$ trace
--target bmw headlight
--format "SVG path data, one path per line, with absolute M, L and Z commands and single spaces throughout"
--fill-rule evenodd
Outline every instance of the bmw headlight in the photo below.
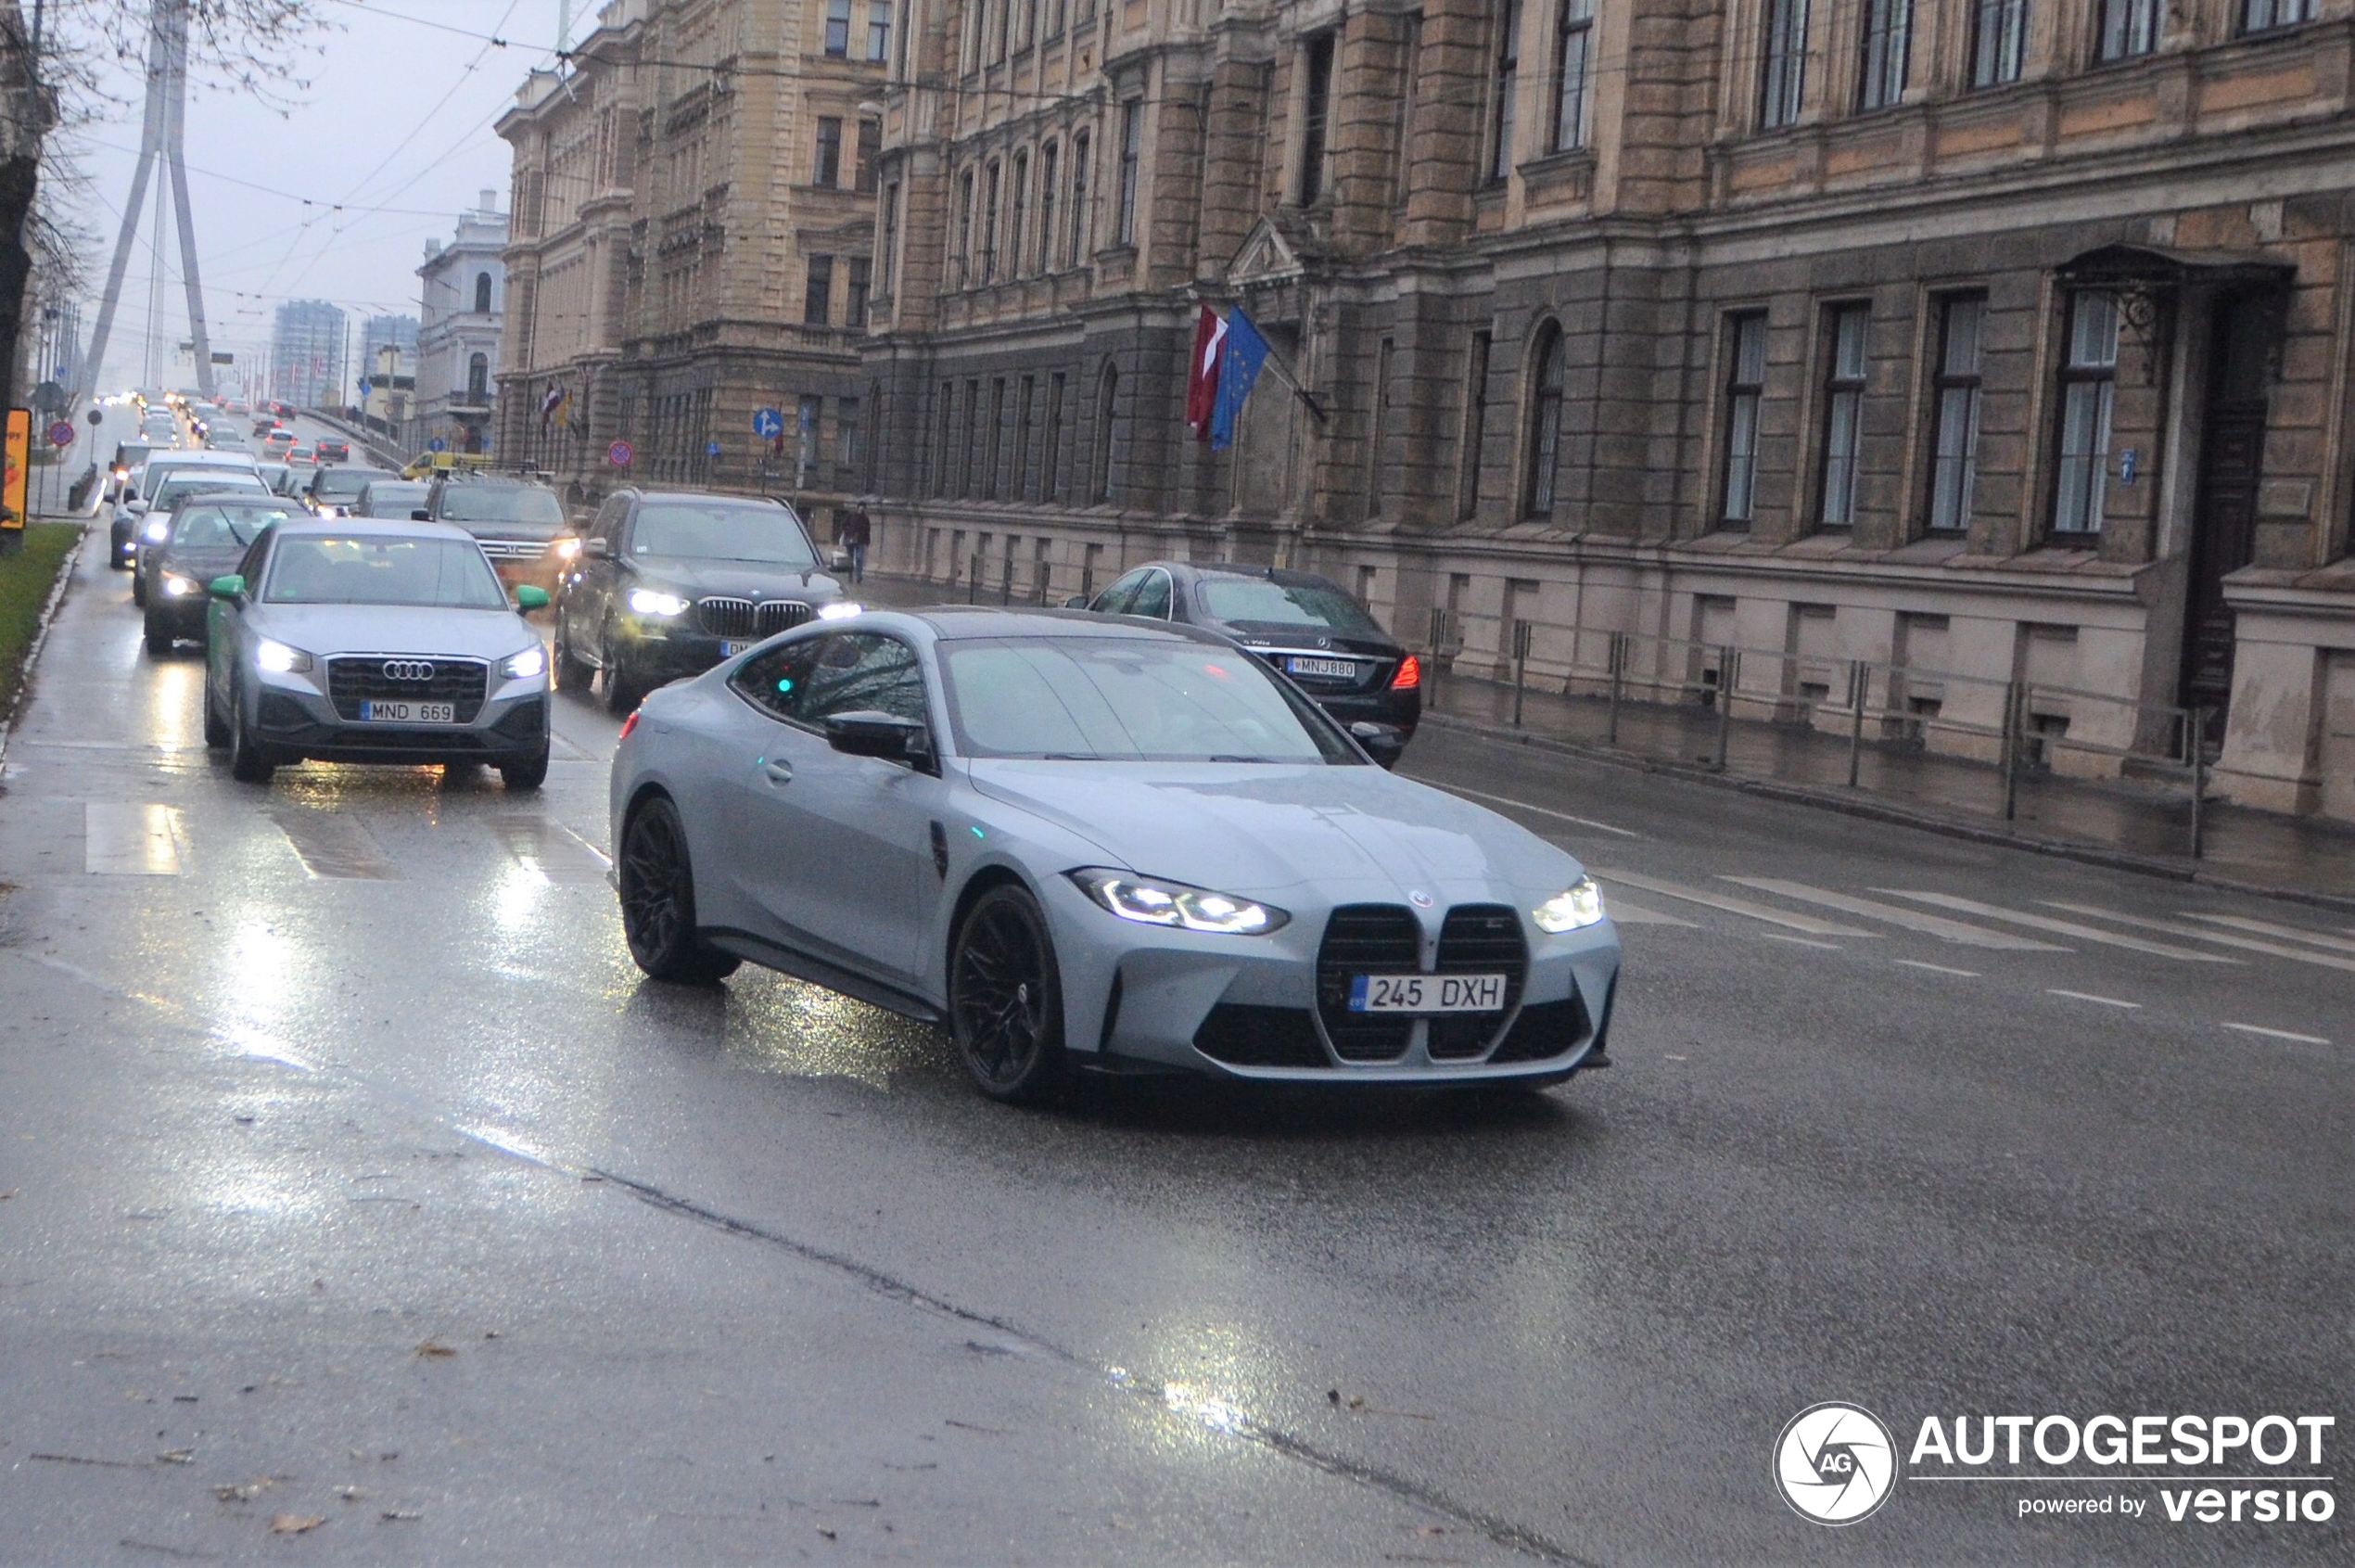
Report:
M 689 601 L 676 594 L 658 590 L 642 588 L 631 591 L 629 600 L 631 610 L 640 615 L 660 618 L 676 618 L 688 609 Z
M 529 679 L 541 675 L 546 668 L 545 650 L 536 644 L 531 647 L 507 659 L 502 667 L 503 674 L 511 679 Z
M 1583 877 L 1572 887 L 1539 905 L 1531 914 L 1534 924 L 1543 931 L 1552 934 L 1562 934 L 1596 924 L 1606 916 L 1599 888 L 1591 877 Z
M 816 613 L 821 620 L 835 620 L 852 618 L 863 614 L 863 605 L 855 602 L 842 601 L 821 606 Z
M 168 596 L 174 598 L 184 598 L 199 592 L 199 585 L 193 580 L 176 573 L 165 572 L 163 576 L 163 590 Z
M 1137 923 L 1221 934 L 1256 935 L 1271 933 L 1290 921 L 1288 911 L 1241 898 L 1178 883 L 1101 868 L 1086 868 L 1068 873 L 1073 882 L 1110 913 Z
M 262 639 L 257 647 L 256 658 L 259 669 L 271 673 L 285 673 L 307 671 L 312 669 L 313 661 L 311 655 L 274 640 Z
M 170 531 L 169 519 L 156 518 L 148 521 L 142 529 L 142 535 L 149 543 L 161 543 L 168 538 Z

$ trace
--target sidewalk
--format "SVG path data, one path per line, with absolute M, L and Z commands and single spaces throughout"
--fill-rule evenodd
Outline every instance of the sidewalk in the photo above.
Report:
M 1608 701 L 1525 690 L 1521 727 L 1514 727 L 1511 685 L 1449 672 L 1427 686 L 1425 722 L 1797 803 L 2156 874 L 2355 910 L 2355 825 L 2251 810 L 2208 800 L 2204 809 L 2202 857 L 2190 858 L 2190 804 L 2179 784 L 2143 784 L 2132 778 L 2094 782 L 2025 771 L 2018 782 L 2015 818 L 2004 819 L 2002 772 L 1992 765 L 1876 742 L 1863 746 L 1856 788 L 1847 786 L 1849 746 L 1845 738 L 1801 726 L 1738 720 L 1729 727 L 1724 771 L 1714 769 L 1719 724 L 1715 711 L 1697 705 L 1623 704 L 1617 745 L 1610 744 Z M 871 577 L 853 594 L 877 606 L 909 607 L 965 598 L 962 592 L 916 580 Z

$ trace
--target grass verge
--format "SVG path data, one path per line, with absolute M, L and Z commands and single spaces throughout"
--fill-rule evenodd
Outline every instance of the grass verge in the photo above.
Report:
M 25 530 L 22 550 L 0 556 L 0 721 L 12 711 L 24 675 L 23 663 L 64 559 L 83 529 L 77 523 L 32 524 Z

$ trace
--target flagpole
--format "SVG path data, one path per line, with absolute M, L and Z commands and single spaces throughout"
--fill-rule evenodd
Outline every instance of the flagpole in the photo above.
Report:
M 1328 414 L 1317 398 L 1303 386 L 1285 359 L 1278 352 L 1272 342 L 1267 342 L 1267 351 L 1263 359 L 1263 368 L 1273 369 L 1277 376 L 1321 425 L 1329 423 Z M 1226 302 L 1229 311 L 1235 308 L 1241 301 L 1230 300 Z M 1206 305 L 1210 302 L 1195 291 L 1194 299 Z

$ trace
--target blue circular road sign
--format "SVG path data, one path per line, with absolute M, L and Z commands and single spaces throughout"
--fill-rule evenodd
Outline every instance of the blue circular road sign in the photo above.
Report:
M 443 452 L 447 449 L 447 444 L 443 438 L 436 437 L 429 440 L 426 450 L 437 454 Z
M 783 433 L 784 427 L 782 412 L 772 407 L 766 407 L 757 411 L 753 417 L 753 432 L 759 438 L 765 440 L 774 440 Z

